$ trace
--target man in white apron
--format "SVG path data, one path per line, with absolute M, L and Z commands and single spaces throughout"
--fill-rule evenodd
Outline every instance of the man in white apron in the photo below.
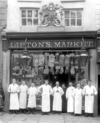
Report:
M 62 109 L 62 96 L 64 93 L 63 89 L 59 86 L 59 82 L 57 80 L 56 85 L 53 89 L 53 111 L 59 113 L 61 113 Z
M 8 88 L 8 92 L 10 93 L 10 106 L 9 107 L 10 113 L 17 113 L 19 109 L 19 98 L 18 100 L 19 87 L 16 83 L 16 80 L 14 79 L 12 79 L 12 84 L 10 84 Z
M 50 95 L 52 94 L 52 90 L 50 85 L 47 84 L 49 83 L 48 80 L 45 80 L 45 84 L 41 85 L 38 89 L 39 89 L 40 92 L 41 90 L 42 96 L 42 110 L 43 114 L 48 114 L 50 111 Z
M 77 84 L 77 89 L 76 87 L 74 96 L 75 100 L 75 110 L 74 111 L 75 115 L 81 115 L 82 113 L 82 96 L 83 92 L 81 88 L 80 89 L 80 84 Z
M 21 113 L 25 113 L 26 108 L 27 104 L 27 98 L 28 86 L 26 85 L 24 80 L 23 79 L 22 83 L 19 88 L 20 92 L 19 99 L 19 106 Z
M 93 116 L 94 102 L 94 96 L 97 95 L 97 91 L 95 87 L 95 86 L 92 85 L 92 81 L 90 81 L 92 80 L 88 81 L 88 85 L 85 86 L 83 90 L 83 94 L 85 95 L 85 112 L 86 116 Z
M 31 86 L 28 90 L 28 95 L 29 95 L 28 99 L 28 103 L 27 107 L 29 108 L 29 112 L 27 113 L 33 113 L 34 114 L 35 113 L 36 103 L 36 98 L 37 92 L 37 88 L 36 88 L 34 83 L 31 83 Z
M 71 114 L 75 113 L 74 112 L 74 95 L 75 89 L 72 85 L 72 81 L 71 83 L 70 81 L 69 86 L 66 91 L 66 95 L 67 103 L 67 112 Z

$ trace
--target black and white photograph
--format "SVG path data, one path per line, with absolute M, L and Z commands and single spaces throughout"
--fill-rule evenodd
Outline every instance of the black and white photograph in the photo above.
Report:
M 0 0 L 0 123 L 100 123 L 100 0 Z

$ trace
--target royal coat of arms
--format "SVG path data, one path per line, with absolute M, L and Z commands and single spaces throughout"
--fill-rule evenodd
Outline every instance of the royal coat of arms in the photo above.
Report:
M 40 25 L 45 26 L 61 26 L 62 25 L 63 13 L 63 7 L 56 4 L 55 6 L 54 3 L 50 3 L 49 5 L 45 5 L 41 8 L 40 13 Z

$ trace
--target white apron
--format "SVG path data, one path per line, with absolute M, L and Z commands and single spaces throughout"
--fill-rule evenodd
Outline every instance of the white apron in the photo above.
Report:
M 80 89 L 76 88 L 75 91 L 75 106 L 74 113 L 77 114 L 82 114 L 82 89 Z
M 66 91 L 66 95 L 67 103 L 67 112 L 70 113 L 74 112 L 74 95 L 75 89 L 72 85 L 72 87 L 68 87 Z
M 50 86 L 49 85 L 45 85 L 45 84 L 41 86 L 40 85 L 39 90 L 42 89 L 42 112 L 50 112 L 50 95 L 52 92 L 52 90 Z
M 94 103 L 94 95 L 98 95 L 97 94 L 97 91 L 95 87 L 94 86 L 88 87 L 90 86 L 86 85 L 83 90 L 83 92 L 85 96 L 85 113 L 93 113 Z M 91 95 L 92 93 L 93 95 Z
M 60 87 L 56 88 L 58 87 L 54 87 L 53 90 L 53 96 L 54 94 L 53 101 L 53 111 L 62 111 L 62 96 L 64 93 L 62 88 Z
M 30 87 L 28 90 L 29 97 L 28 100 L 28 106 L 26 107 L 31 108 L 36 108 L 36 97 L 37 91 L 36 87 Z
M 19 103 L 19 107 L 22 109 L 26 109 L 27 101 L 27 93 L 28 89 L 27 85 L 20 85 L 19 89 L 20 88 Z
M 10 84 L 8 88 L 8 92 L 10 93 L 10 104 L 9 109 L 12 110 L 19 110 L 19 102 L 18 98 L 19 86 L 16 84 L 12 85 L 14 84 Z

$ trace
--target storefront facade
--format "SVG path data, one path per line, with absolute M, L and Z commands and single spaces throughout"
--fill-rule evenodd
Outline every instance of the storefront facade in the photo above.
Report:
M 49 79 L 51 85 L 54 86 L 56 81 L 60 81 L 60 84 L 65 83 L 67 87 L 69 82 L 72 81 L 75 86 L 78 81 L 82 84 L 82 88 L 86 84 L 86 80 L 91 79 L 93 83 L 98 90 L 98 78 L 97 51 L 96 46 L 97 48 L 97 29 L 95 24 L 96 20 L 94 20 L 95 16 L 95 7 L 91 8 L 91 13 L 88 9 L 88 6 L 96 6 L 96 3 L 90 0 L 87 1 L 83 0 L 76 0 L 72 1 L 64 0 L 53 0 L 53 2 L 49 3 L 48 0 L 36 0 L 38 1 L 32 0 L 29 1 L 25 0 L 13 0 L 12 2 L 8 0 L 8 10 L 7 27 L 5 35 L 2 35 L 3 49 L 3 86 L 5 93 L 6 98 L 5 101 L 5 106 L 4 110 L 8 111 L 9 105 L 9 95 L 7 91 L 8 86 L 11 82 L 11 78 L 16 78 L 19 85 L 22 79 L 24 79 L 29 87 L 32 81 L 36 82 L 36 86 L 43 84 L 44 78 Z M 96 96 L 95 103 L 94 114 L 97 115 L 98 113 L 98 100 Z M 92 11 L 91 22 L 89 16 L 87 15 L 91 15 Z M 73 4 L 73 9 L 72 7 Z

